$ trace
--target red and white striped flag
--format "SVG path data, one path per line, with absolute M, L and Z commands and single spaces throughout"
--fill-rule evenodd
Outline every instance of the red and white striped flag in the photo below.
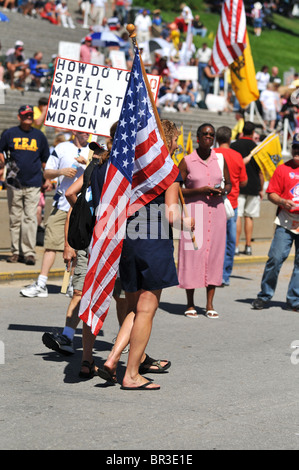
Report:
M 246 18 L 243 0 L 225 0 L 222 7 L 221 18 L 218 27 L 217 33 L 214 41 L 211 60 L 214 73 L 220 73 L 243 54 L 244 49 L 246 46 Z
M 178 169 L 171 158 L 160 134 L 142 73 L 138 48 L 137 48 L 129 81 L 108 164 L 100 201 L 99 212 L 93 234 L 86 277 L 84 283 L 79 313 L 80 318 L 91 327 L 92 333 L 96 336 L 102 326 L 108 312 L 112 296 L 125 234 L 127 217 L 167 189 L 175 180 L 178 174 Z

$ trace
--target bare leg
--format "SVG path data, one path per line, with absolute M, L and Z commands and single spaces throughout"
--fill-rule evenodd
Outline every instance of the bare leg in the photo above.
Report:
M 187 303 L 187 309 L 190 310 L 195 308 L 194 305 L 194 295 L 195 289 L 186 289 Z
M 116 297 L 114 297 L 116 302 L 116 307 L 117 315 L 119 326 L 121 326 L 122 325 L 127 314 L 127 300 L 122 298 Z
M 130 341 L 130 337 L 135 317 L 135 313 L 137 302 L 141 291 L 134 293 L 126 293 L 127 311 L 128 312 L 122 324 L 118 334 L 114 345 L 104 365 L 104 369 L 108 370 L 111 375 L 115 375 L 118 362 L 120 358 L 122 352 L 124 348 L 128 345 Z
M 48 276 L 48 274 L 50 270 L 54 263 L 56 255 L 56 251 L 49 250 L 45 250 L 43 257 L 41 270 L 40 274 L 46 276 Z
M 130 348 L 126 372 L 123 381 L 123 386 L 128 387 L 138 387 L 147 383 L 147 379 L 139 374 L 139 367 L 143 357 L 151 332 L 153 319 L 160 300 L 161 290 L 157 290 L 155 291 L 142 291 L 139 297 L 137 305 L 135 318 L 130 337 Z M 158 388 L 158 384 L 150 383 L 147 388 Z
M 213 301 L 215 293 L 215 286 L 213 285 L 208 285 L 206 289 L 207 297 L 206 310 L 214 310 L 213 303 Z
M 65 326 L 67 326 L 75 330 L 76 330 L 77 327 L 80 321 L 80 319 L 78 315 L 81 297 L 82 296 L 82 292 L 77 290 L 74 290 L 73 296 L 70 302 L 67 310 L 66 321 Z
M 195 309 L 194 300 L 194 295 L 195 289 L 186 289 L 187 303 L 187 308 L 185 312 L 185 315 L 189 317 L 193 317 L 197 318 L 198 316 L 198 315 Z
M 253 231 L 253 219 L 250 217 L 245 217 L 245 232 L 246 244 L 247 246 L 251 246 L 251 243 Z
M 83 333 L 82 337 L 83 349 L 82 361 L 88 361 L 91 365 L 93 361 L 93 350 L 94 344 L 96 337 L 92 332 L 90 327 L 84 322 L 83 323 Z M 88 368 L 83 366 L 81 369 L 82 372 L 89 372 Z

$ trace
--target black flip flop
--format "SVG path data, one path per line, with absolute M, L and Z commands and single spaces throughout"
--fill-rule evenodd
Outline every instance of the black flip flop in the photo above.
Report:
M 81 368 L 84 367 L 88 368 L 90 370 L 87 372 L 82 372 L 80 369 L 79 376 L 80 378 L 89 379 L 93 378 L 96 374 L 96 372 L 94 368 L 95 365 L 94 360 L 91 364 L 90 362 L 86 360 L 81 363 Z
M 108 370 L 104 369 L 98 369 L 97 374 L 98 372 L 99 377 L 106 381 L 114 384 L 118 382 L 117 381 L 116 375 L 111 374 Z
M 164 373 L 170 368 L 171 364 L 171 362 L 166 360 L 156 360 L 150 357 L 146 354 L 145 360 L 140 364 L 139 369 L 139 373 L 143 375 L 143 374 L 148 373 L 158 373 L 156 374 Z M 162 367 L 161 362 L 167 362 L 167 364 L 163 366 Z M 154 369 L 151 369 L 151 366 L 155 366 L 158 368 Z
M 120 388 L 123 390 L 140 390 L 138 391 L 150 390 L 148 391 L 159 390 L 160 388 L 160 386 L 155 387 L 153 388 L 149 388 L 148 385 L 153 383 L 151 382 L 153 381 L 147 381 L 147 382 L 140 386 L 136 387 L 127 387 L 122 385 Z

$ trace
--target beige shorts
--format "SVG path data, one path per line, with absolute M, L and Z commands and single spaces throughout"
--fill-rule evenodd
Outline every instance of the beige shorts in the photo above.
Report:
M 84 280 L 86 275 L 88 262 L 88 250 L 77 250 L 77 258 L 73 276 L 73 280 L 72 282 L 74 290 L 83 291 Z M 113 294 L 114 297 L 125 298 L 125 293 L 121 286 L 121 282 L 119 277 L 117 277 L 115 283 Z
M 84 280 L 86 275 L 87 270 L 88 258 L 88 254 L 87 250 L 78 250 L 77 253 L 76 265 L 74 270 L 72 283 L 75 290 L 82 291 L 83 289 Z
M 250 195 L 246 195 L 240 194 L 238 198 L 238 216 L 241 217 L 245 217 L 256 218 L 260 216 L 260 196 Z
M 65 238 L 64 233 L 65 223 L 67 216 L 67 212 L 60 210 L 54 207 L 45 225 L 46 229 L 45 231 L 44 246 L 45 249 L 56 251 L 64 251 L 64 242 Z

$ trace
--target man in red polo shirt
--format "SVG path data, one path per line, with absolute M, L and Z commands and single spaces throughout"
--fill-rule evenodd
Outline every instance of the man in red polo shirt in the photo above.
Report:
M 215 149 L 216 153 L 221 153 L 225 159 L 229 170 L 232 187 L 231 191 L 227 196 L 231 203 L 235 213 L 234 217 L 227 220 L 226 237 L 226 246 L 223 270 L 223 286 L 228 286 L 233 267 L 236 242 L 236 229 L 238 210 L 238 198 L 240 191 L 240 187 L 246 186 L 248 180 L 245 165 L 241 154 L 238 152 L 230 148 L 231 138 L 231 129 L 226 126 L 221 126 L 216 133 L 216 140 L 219 146 L 219 147 Z
M 279 207 L 276 219 L 275 220 L 276 228 L 268 256 L 268 260 L 265 266 L 261 284 L 261 290 L 252 304 L 254 309 L 263 309 L 271 299 L 274 294 L 278 279 L 279 273 L 283 263 L 287 259 L 294 242 L 295 246 L 295 256 L 293 272 L 288 287 L 286 299 L 288 309 L 299 312 L 299 132 L 293 137 L 292 150 L 292 159 L 284 164 L 277 167 L 270 181 L 267 189 L 268 199 Z

